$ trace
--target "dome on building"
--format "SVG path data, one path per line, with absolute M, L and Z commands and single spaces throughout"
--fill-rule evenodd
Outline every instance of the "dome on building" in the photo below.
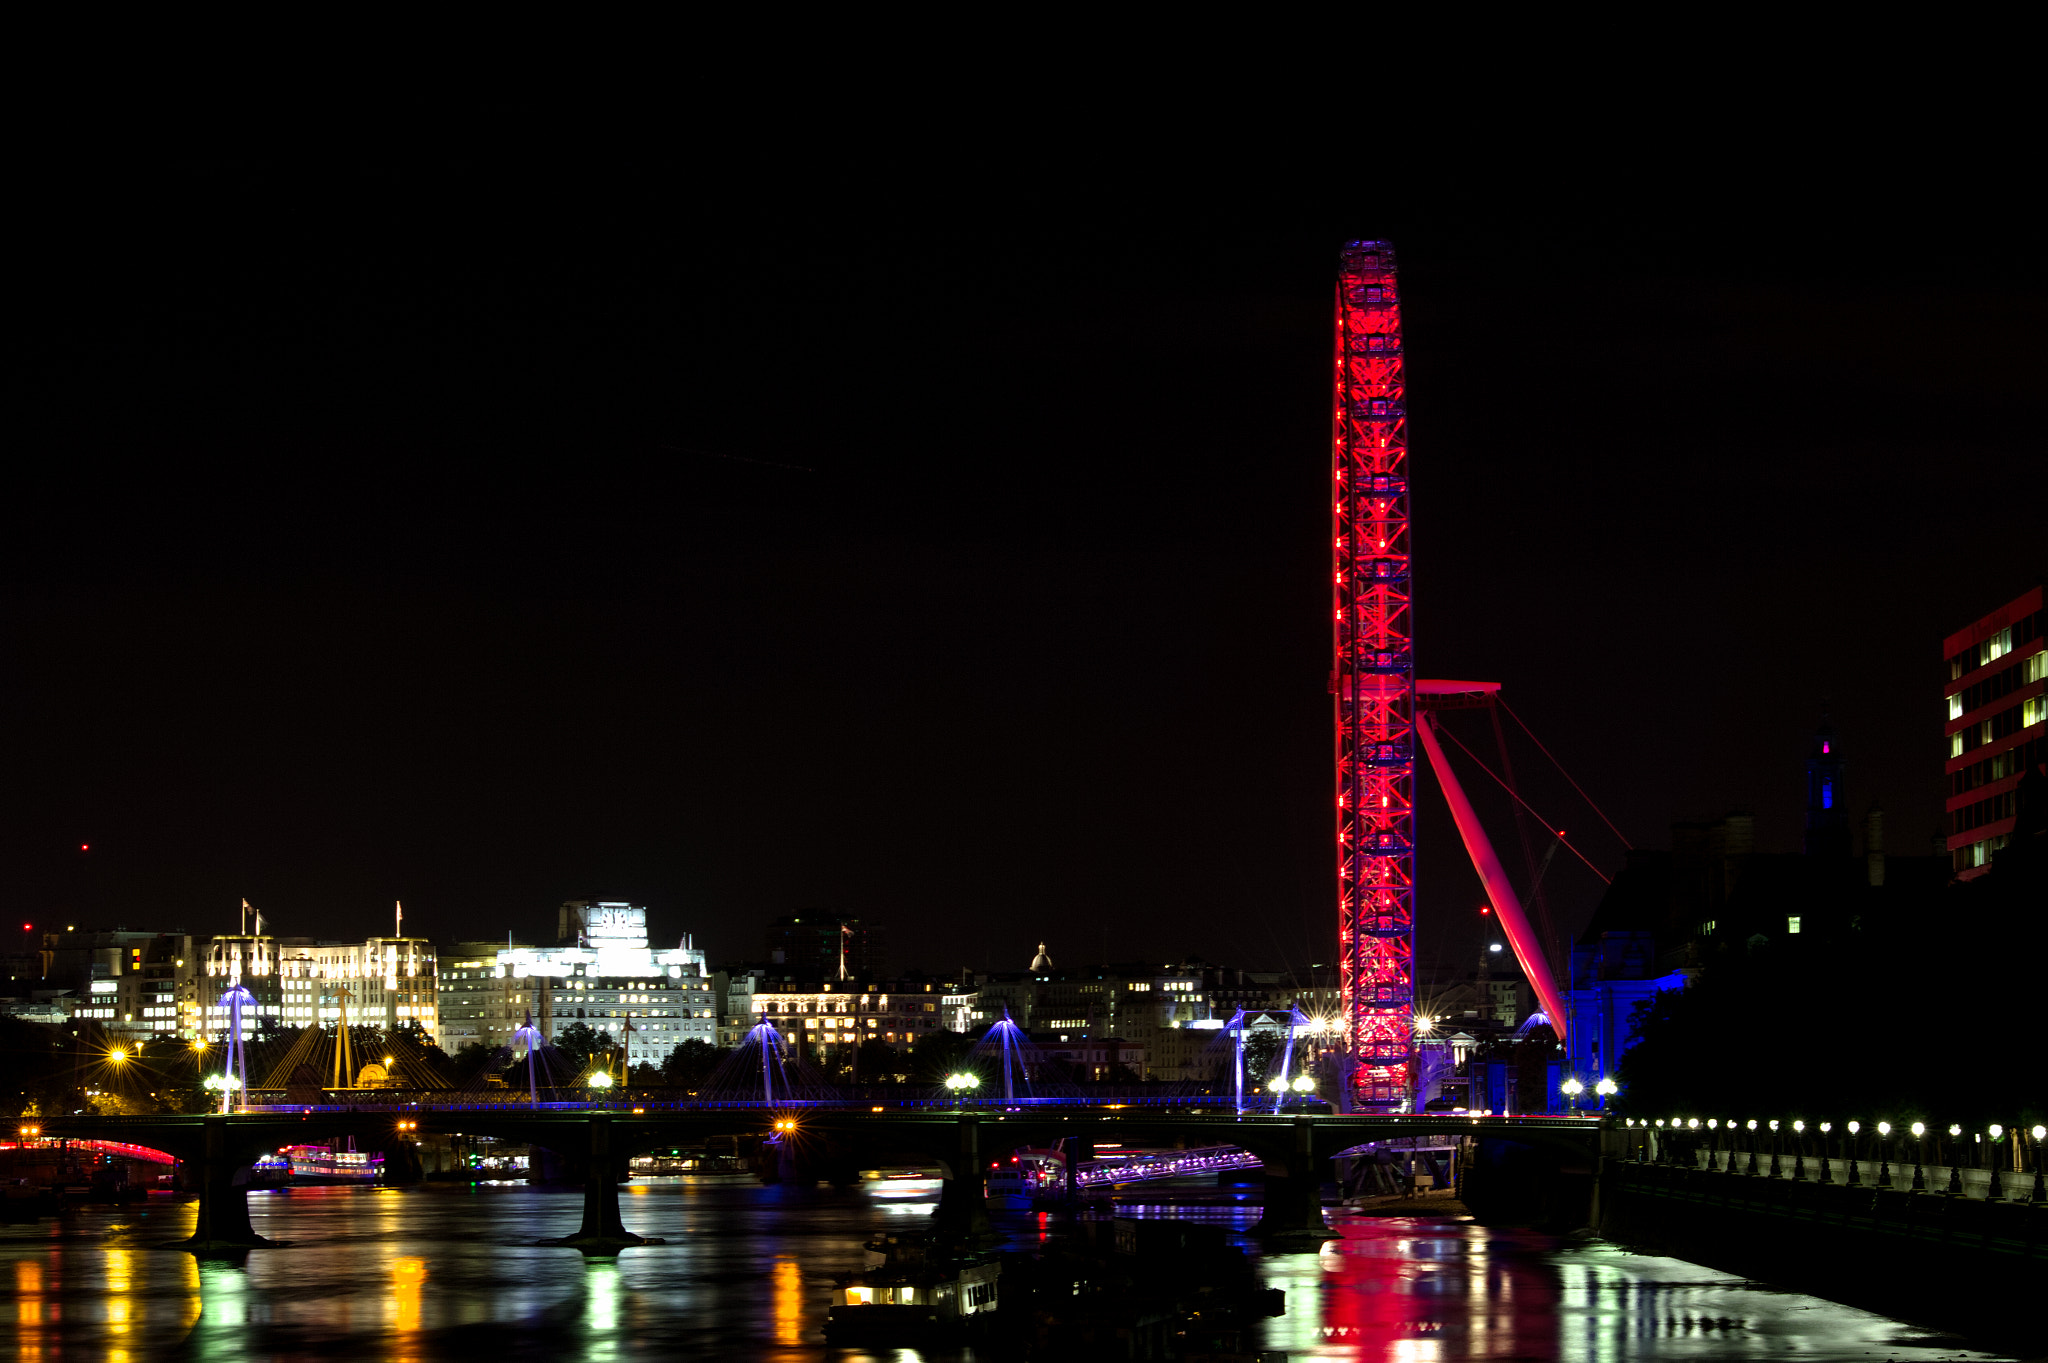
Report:
M 1038 946 L 1038 950 L 1029 968 L 1033 972 L 1053 969 L 1053 965 L 1047 952 L 1045 943 L 1041 942 Z

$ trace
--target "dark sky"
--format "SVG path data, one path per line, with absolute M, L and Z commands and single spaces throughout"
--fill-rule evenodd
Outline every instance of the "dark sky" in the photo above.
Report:
M 1391 236 L 1405 261 L 1421 670 L 1492 679 L 1635 843 L 1662 845 L 1670 822 L 1752 808 L 1765 850 L 1796 850 L 1803 750 L 1826 697 L 1848 754 L 1852 812 L 1882 802 L 1895 850 L 1923 851 L 1939 817 L 1941 636 L 2038 580 L 2047 300 L 2028 217 L 1983 195 L 1901 201 L 1891 186 L 1698 181 L 1318 174 L 1244 154 L 1141 176 L 1116 148 L 1007 162 L 841 151 L 742 171 L 680 157 L 592 163 L 568 156 L 150 155 L 16 171 L 5 374 L 9 453 L 0 556 L 0 884 L 23 918 L 228 931 L 246 895 L 285 933 L 364 935 L 403 897 L 409 928 L 449 937 L 547 933 L 565 896 L 634 899 L 723 958 L 756 954 L 770 917 L 808 910 L 856 911 L 889 926 L 898 965 L 1022 967 L 1041 936 L 1061 961 L 1194 954 L 1265 967 L 1323 961 L 1331 934 L 1327 501 L 1328 298 L 1336 248 L 1347 236 Z M 1423 819 L 1424 952 L 1472 952 L 1477 887 L 1433 796 Z M 1525 744 L 1513 753 L 1531 799 L 1610 873 L 1620 846 Z M 1561 856 L 1548 878 L 1566 928 L 1590 913 L 1599 882 Z M 1520 865 L 1506 808 L 1488 800 L 1496 834 Z

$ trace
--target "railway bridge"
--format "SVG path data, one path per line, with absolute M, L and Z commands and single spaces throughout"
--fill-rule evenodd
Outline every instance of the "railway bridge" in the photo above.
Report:
M 199 1195 L 199 1216 L 189 1248 L 202 1253 L 235 1252 L 268 1244 L 251 1228 L 246 1197 L 250 1169 L 258 1155 L 284 1145 L 351 1136 L 359 1148 L 391 1151 L 432 1133 L 490 1136 L 552 1150 L 582 1174 L 585 1194 L 582 1224 L 563 1244 L 601 1255 L 646 1242 L 623 1225 L 618 1190 L 632 1156 L 710 1137 L 752 1134 L 784 1143 L 798 1167 L 821 1174 L 875 1152 L 913 1153 L 940 1166 L 945 1179 L 934 1221 L 942 1232 L 968 1239 L 990 1234 L 984 1191 L 989 1154 L 1076 1138 L 1085 1143 L 1190 1147 L 1239 1146 L 1257 1156 L 1267 1172 L 1264 1214 L 1254 1233 L 1278 1241 L 1329 1239 L 1318 1199 L 1325 1164 L 1335 1153 L 1366 1142 L 1418 1136 L 1470 1137 L 1543 1152 L 1545 1168 L 1592 1172 L 1604 1124 L 1586 1117 L 1419 1114 L 1246 1114 L 1182 1106 L 1040 1104 L 958 1109 L 927 1104 L 799 1105 L 755 1103 L 607 1105 L 422 1103 L 319 1105 L 227 1114 L 53 1117 L 42 1122 L 41 1138 L 113 1140 L 164 1152 L 185 1163 Z

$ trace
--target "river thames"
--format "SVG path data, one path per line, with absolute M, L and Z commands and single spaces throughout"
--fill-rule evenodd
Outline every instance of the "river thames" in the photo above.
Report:
M 249 1197 L 255 1230 L 290 1247 L 252 1252 L 243 1263 L 200 1261 L 163 1245 L 190 1232 L 195 1206 L 161 1199 L 135 1208 L 77 1207 L 56 1221 L 0 1228 L 1 1269 L 14 1294 L 12 1356 L 24 1360 L 410 1360 L 861 1359 L 975 1358 L 975 1352 L 827 1350 L 821 1334 L 834 1274 L 861 1267 L 861 1243 L 879 1228 L 920 1226 L 935 1197 L 655 1180 L 622 1189 L 626 1224 L 669 1243 L 598 1261 L 531 1242 L 575 1230 L 581 1192 L 516 1186 L 294 1189 Z M 1329 1217 L 1344 1238 L 1312 1253 L 1256 1255 L 1260 1276 L 1286 1293 L 1286 1315 L 1266 1322 L 1265 1346 L 1297 1359 L 1383 1359 L 1414 1363 L 1475 1359 L 2005 1359 L 1884 1317 L 1668 1258 L 1634 1255 L 1606 1243 L 1479 1226 L 1466 1219 L 1373 1218 L 1336 1210 Z M 997 1212 L 997 1225 L 1022 1249 L 1056 1229 L 1038 1213 Z M 1255 1208 L 1228 1205 L 1126 1210 L 1249 1225 Z

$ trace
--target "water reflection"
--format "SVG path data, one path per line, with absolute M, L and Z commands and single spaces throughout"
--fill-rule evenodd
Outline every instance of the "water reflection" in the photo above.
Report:
M 162 1245 L 190 1232 L 191 1205 L 154 1202 L 146 1209 L 74 1208 L 60 1223 L 0 1228 L 0 1283 L 12 1283 L 15 1356 L 24 1359 L 326 1359 L 346 1355 L 420 1363 L 443 1359 L 639 1360 L 656 1358 L 914 1360 L 947 1357 L 902 1350 L 827 1354 L 821 1333 L 833 1275 L 861 1265 L 861 1243 L 879 1229 L 918 1224 L 932 1201 L 876 1201 L 858 1189 L 841 1192 L 675 1181 L 632 1185 L 627 1224 L 669 1243 L 598 1260 L 531 1242 L 573 1230 L 581 1211 L 579 1192 L 525 1188 L 315 1189 L 251 1197 L 254 1228 L 292 1247 L 251 1253 L 244 1262 L 202 1261 Z M 1497 1356 L 1567 1360 L 1837 1358 L 1863 1363 L 1897 1355 L 1926 1337 L 1892 1321 L 1808 1297 L 1777 1293 L 1695 1265 L 1460 1221 L 1373 1219 L 1334 1212 L 1344 1236 L 1316 1252 L 1256 1257 L 1260 1274 L 1287 1294 L 1287 1314 L 1267 1323 L 1263 1345 L 1299 1359 L 1362 1359 L 1428 1363 Z M 1125 1209 L 1245 1228 L 1257 1209 L 1226 1204 Z M 995 1215 L 1020 1248 L 1062 1231 L 1059 1218 L 1019 1210 Z M 1942 1359 L 1991 1357 L 1943 1348 Z

